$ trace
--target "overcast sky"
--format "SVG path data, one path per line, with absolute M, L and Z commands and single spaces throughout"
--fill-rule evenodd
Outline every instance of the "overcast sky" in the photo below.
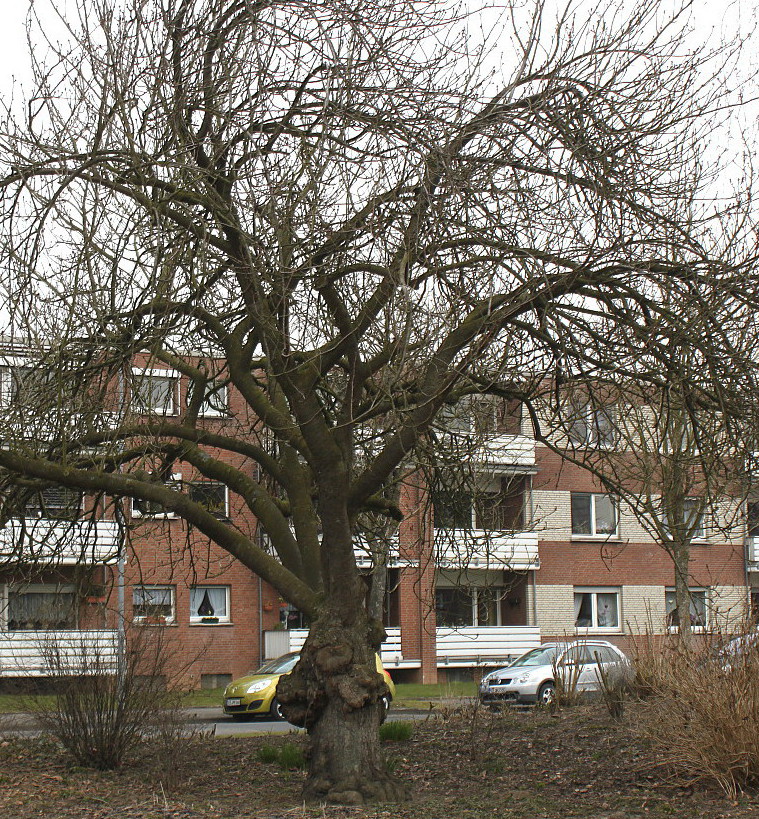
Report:
M 24 21 L 32 0 L 4 0 L 0 22 L 0 80 L 3 92 L 7 93 L 12 77 L 25 84 L 28 80 L 28 56 Z M 746 32 L 755 24 L 759 0 L 735 0 L 727 3 L 722 0 L 694 0 L 693 9 L 694 24 L 700 35 L 705 38 L 711 35 L 715 40 L 720 37 L 730 41 L 739 31 Z M 76 0 L 56 0 L 55 5 L 59 10 L 74 6 Z M 476 5 L 501 5 L 500 0 L 477 0 Z M 47 4 L 46 0 L 38 0 L 34 5 L 42 15 Z M 677 4 L 673 0 L 661 0 L 661 8 L 671 8 Z M 757 62 L 756 55 L 746 53 L 746 63 Z M 563 0 L 548 0 L 548 4 L 563 5 Z M 591 8 L 598 4 L 591 0 L 586 4 Z M 52 15 L 46 14 L 53 24 Z M 470 0 L 474 5 L 476 0 Z M 753 49 L 757 54 L 759 49 Z

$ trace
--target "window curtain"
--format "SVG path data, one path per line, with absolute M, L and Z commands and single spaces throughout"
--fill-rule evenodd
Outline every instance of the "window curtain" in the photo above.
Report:
M 200 618 L 207 617 L 225 618 L 228 616 L 227 607 L 227 596 L 226 587 L 222 587 L 203 586 L 191 589 L 191 616 Z

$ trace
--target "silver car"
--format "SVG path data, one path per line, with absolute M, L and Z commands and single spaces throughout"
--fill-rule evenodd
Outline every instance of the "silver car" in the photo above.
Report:
M 479 689 L 479 698 L 484 704 L 493 705 L 506 702 L 530 702 L 549 703 L 555 698 L 555 677 L 558 673 L 568 685 L 576 686 L 577 692 L 594 692 L 600 689 L 600 679 L 599 662 L 605 672 L 612 675 L 617 671 L 626 674 L 630 672 L 628 658 L 613 644 L 599 640 L 583 640 L 566 643 L 547 643 L 522 655 L 508 666 L 490 672 L 482 679 Z

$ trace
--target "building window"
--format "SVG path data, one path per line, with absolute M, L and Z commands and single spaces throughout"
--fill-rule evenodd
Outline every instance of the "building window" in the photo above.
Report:
M 133 618 L 135 622 L 150 624 L 167 624 L 175 622 L 175 596 L 173 587 L 165 585 L 140 585 L 133 588 Z
M 216 385 L 209 385 L 209 391 L 204 398 L 199 410 L 199 415 L 203 417 L 219 417 L 228 415 L 229 411 L 228 396 L 228 388 L 226 384 Z
M 575 588 L 574 595 L 574 607 L 575 625 L 576 629 L 601 630 L 619 630 L 620 619 L 619 614 L 619 590 L 612 588 Z
M 611 448 L 615 446 L 617 438 L 616 411 L 614 407 L 593 407 L 586 404 L 575 409 L 569 425 L 568 437 L 573 446 L 583 446 L 599 448 Z
M 167 509 L 157 501 L 143 499 L 131 498 L 132 517 L 165 518 L 174 518 L 176 514 L 172 511 Z M 181 474 L 175 474 L 170 481 L 165 484 L 166 487 L 178 492 L 181 491 L 181 482 L 182 478 Z
M 571 493 L 571 530 L 573 535 L 596 536 L 610 537 L 618 535 L 618 517 L 616 500 L 611 495 L 587 493 Z
M 26 517 L 56 520 L 75 520 L 80 517 L 82 506 L 82 493 L 76 490 L 60 486 L 47 487 L 31 496 L 27 501 L 24 513 Z
M 705 538 L 705 532 L 703 508 L 703 501 L 699 499 L 686 499 L 682 501 L 683 517 L 681 525 L 681 534 L 684 539 L 693 540 L 701 540 Z M 668 522 L 667 529 L 671 536 L 672 529 L 671 522 L 667 513 Z
M 707 625 L 707 589 L 689 589 L 690 601 L 690 621 L 693 629 L 704 629 Z M 669 628 L 673 630 L 678 629 L 680 624 L 676 601 L 676 592 L 674 588 L 668 588 L 665 592 L 666 623 Z
M 50 371 L 36 368 L 29 366 L 18 365 L 0 367 L 0 404 L 5 407 L 28 405 L 33 406 L 40 404 L 40 398 L 45 396 L 55 389 Z
M 9 631 L 26 631 L 75 629 L 77 624 L 77 601 L 74 585 L 36 584 L 30 584 L 8 589 L 6 612 L 7 627 Z
M 755 538 L 759 537 L 759 501 L 750 501 L 747 506 L 747 533 L 749 537 Z
M 192 501 L 197 503 L 217 518 L 224 519 L 228 518 L 228 493 L 226 485 L 222 483 L 210 481 L 198 481 L 189 484 L 189 496 Z
M 230 622 L 230 586 L 223 586 L 204 585 L 191 587 L 190 592 L 190 623 L 207 623 Z
M 436 588 L 435 594 L 436 616 L 437 626 L 454 628 L 472 626 L 501 626 L 501 602 L 504 592 L 503 588 L 493 587 L 466 587 L 458 586 L 449 588 L 443 587 Z
M 489 532 L 521 531 L 524 527 L 524 479 L 507 478 L 495 478 L 481 485 L 475 494 L 469 491 L 440 489 L 432 492 L 435 529 L 473 530 Z
M 151 414 L 172 415 L 176 413 L 177 402 L 176 397 L 178 382 L 177 376 L 172 371 L 164 370 L 133 370 L 132 387 L 135 406 L 138 411 Z

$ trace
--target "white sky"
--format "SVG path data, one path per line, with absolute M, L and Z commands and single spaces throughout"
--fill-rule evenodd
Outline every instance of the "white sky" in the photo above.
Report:
M 3 93 L 8 93 L 13 79 L 26 84 L 29 77 L 26 35 L 24 23 L 30 5 L 34 5 L 40 14 L 44 14 L 45 0 L 4 0 L 0 21 L 0 87 Z M 699 37 L 730 40 L 740 31 L 747 32 L 755 24 L 759 7 L 759 0 L 733 0 L 729 3 L 722 0 L 693 0 L 693 23 Z M 474 5 L 485 7 L 492 5 L 496 7 L 504 5 L 498 0 L 469 0 Z M 75 0 L 57 0 L 56 5 L 59 9 L 75 7 Z M 671 8 L 678 4 L 673 0 L 659 0 L 662 9 Z M 757 62 L 756 55 L 746 53 L 746 66 Z M 597 3 L 579 0 L 578 7 L 585 5 L 592 9 Z M 563 6 L 562 0 L 548 0 L 547 6 Z M 56 21 L 51 14 L 45 14 L 54 26 Z

